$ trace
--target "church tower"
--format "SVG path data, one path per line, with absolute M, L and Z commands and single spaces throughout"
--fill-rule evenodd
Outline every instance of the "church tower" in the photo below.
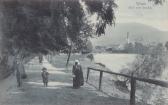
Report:
M 126 39 L 128 45 L 130 42 L 129 36 L 129 32 L 127 32 L 127 38 Z

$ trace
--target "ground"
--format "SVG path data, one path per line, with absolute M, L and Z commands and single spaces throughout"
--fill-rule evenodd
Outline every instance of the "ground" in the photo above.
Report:
M 25 66 L 28 76 L 28 78 L 27 79 L 23 81 L 23 87 L 17 89 L 15 76 L 13 74 L 8 78 L 2 81 L 0 81 L 1 82 L 0 89 L 0 105 L 127 105 L 129 101 L 130 100 L 121 99 L 113 97 L 110 96 L 98 90 L 92 86 L 86 83 L 85 84 L 84 86 L 79 89 L 73 89 L 72 86 L 72 78 L 70 70 L 67 70 L 67 69 L 54 66 L 54 67 L 45 59 L 43 63 L 44 64 L 39 64 L 37 58 L 34 58 L 27 64 Z M 41 72 L 41 68 L 43 67 L 47 67 L 50 74 L 49 77 L 49 85 L 48 87 L 44 87 L 42 83 Z

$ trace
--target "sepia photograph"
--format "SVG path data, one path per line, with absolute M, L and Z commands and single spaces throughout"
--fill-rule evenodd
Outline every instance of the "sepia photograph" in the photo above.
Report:
M 168 0 L 0 0 L 0 105 L 168 105 Z

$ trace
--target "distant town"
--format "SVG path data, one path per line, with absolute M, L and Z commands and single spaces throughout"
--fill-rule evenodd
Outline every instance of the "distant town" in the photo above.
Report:
M 166 50 L 165 47 L 166 47 L 166 43 L 160 43 L 154 42 L 144 43 L 143 39 L 138 41 L 132 40 L 130 40 L 130 36 L 131 36 L 129 32 L 128 31 L 125 39 L 125 42 L 123 43 L 119 43 L 107 45 L 96 45 L 94 49 L 93 50 L 94 53 L 100 53 L 104 52 L 109 53 L 124 53 L 139 54 L 145 54 L 149 53 L 152 48 L 153 50 L 153 48 L 158 46 L 158 48 L 164 48 L 162 49 Z

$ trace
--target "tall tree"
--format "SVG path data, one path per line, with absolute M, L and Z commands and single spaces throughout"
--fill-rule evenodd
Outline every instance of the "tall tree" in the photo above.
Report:
M 37 53 L 42 53 L 46 54 L 52 51 L 59 51 L 67 48 L 71 45 L 68 42 L 69 38 L 77 48 L 81 48 L 84 44 L 84 42 L 88 37 L 93 36 L 85 33 L 88 28 L 84 27 L 87 25 L 91 30 L 91 23 L 87 22 L 86 13 L 84 13 L 84 6 L 82 5 L 80 0 L 44 0 L 46 1 L 40 0 L 35 1 L 31 0 L 27 1 L 15 0 L 9 1 L 1 1 L 1 7 L 3 15 L 3 22 L 2 26 L 3 28 L 4 40 L 6 37 L 6 43 L 10 43 L 12 48 L 16 49 L 20 49 L 28 52 Z M 90 15 L 97 14 L 98 23 L 95 24 L 96 30 L 96 34 L 99 36 L 105 32 L 106 25 L 110 25 L 114 24 L 114 20 L 115 18 L 113 9 L 117 6 L 116 5 L 113 0 L 95 0 L 97 1 L 82 0 L 87 8 L 87 11 Z M 93 33 L 93 28 L 92 31 Z

